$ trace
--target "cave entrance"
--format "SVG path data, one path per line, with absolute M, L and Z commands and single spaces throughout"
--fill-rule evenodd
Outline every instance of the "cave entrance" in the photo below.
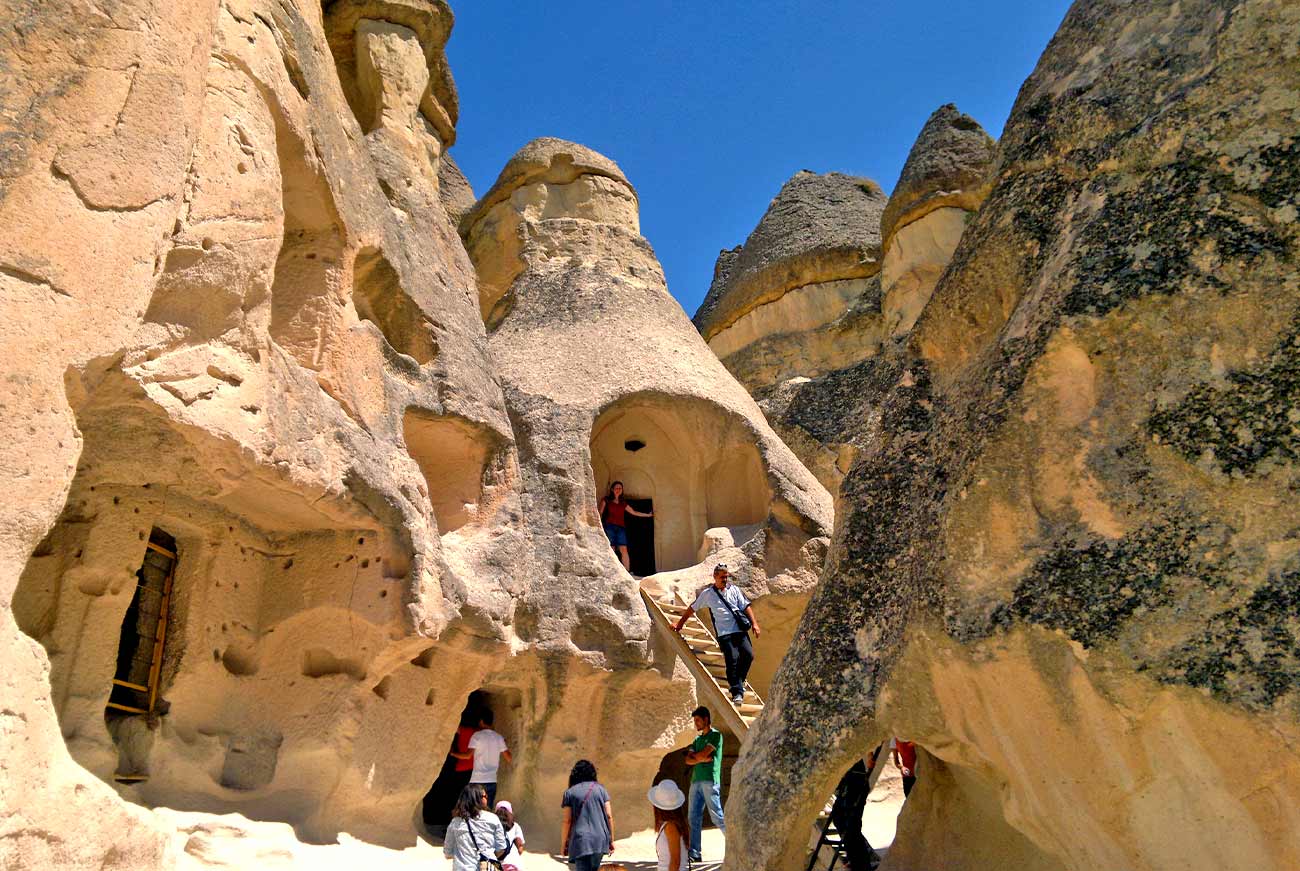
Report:
M 645 518 L 638 517 L 628 514 L 626 518 L 626 528 L 630 566 L 630 572 L 635 576 L 644 577 L 656 573 L 654 522 L 653 517 Z M 629 506 L 643 513 L 653 513 L 653 500 L 648 498 L 626 498 Z
M 628 548 L 634 574 L 644 574 L 682 569 L 696 563 L 705 532 L 711 527 L 738 527 L 762 522 L 767 517 L 772 498 L 765 467 L 756 446 L 756 435 L 743 418 L 706 400 L 641 394 L 623 398 L 601 412 L 593 423 L 590 445 L 595 497 L 603 497 L 612 481 L 623 481 L 629 503 L 640 510 L 637 500 L 651 500 L 656 511 L 647 548 Z M 637 571 L 638 550 L 647 551 L 655 560 L 652 572 Z M 633 536 L 633 518 L 629 518 L 628 533 Z
M 478 731 L 485 716 L 492 720 L 491 728 L 501 734 L 510 750 L 515 752 L 521 729 L 522 696 L 518 690 L 483 688 L 470 693 L 446 752 L 445 759 L 437 777 L 422 801 L 422 819 L 430 835 L 435 838 L 442 838 L 451 819 L 452 811 L 461 792 L 471 781 L 473 766 L 469 760 L 458 759 L 452 754 L 469 752 L 469 739 Z M 513 781 L 512 765 L 503 757 L 499 760 L 497 801 L 508 797 L 505 791 Z
M 136 586 L 120 629 L 116 666 L 105 711 L 106 723 L 119 750 L 119 764 L 113 779 L 125 783 L 147 780 L 146 760 L 148 740 L 142 742 L 139 718 L 152 719 L 159 710 L 159 686 L 172 590 L 177 561 L 177 546 L 174 538 L 162 530 L 152 528 L 142 563 L 136 574 Z

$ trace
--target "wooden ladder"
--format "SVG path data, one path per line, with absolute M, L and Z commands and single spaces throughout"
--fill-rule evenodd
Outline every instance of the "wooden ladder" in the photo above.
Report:
M 715 635 L 696 613 L 684 624 L 680 636 L 672 628 L 687 610 L 688 603 L 675 591 L 670 598 L 662 594 L 656 595 L 642 587 L 641 595 L 655 624 L 675 648 L 696 680 L 697 698 L 710 708 L 715 720 L 721 720 L 742 744 L 748 735 L 749 725 L 763 710 L 763 701 L 747 681 L 745 685 L 744 701 L 738 705 L 732 703 L 726 677 L 724 657 Z

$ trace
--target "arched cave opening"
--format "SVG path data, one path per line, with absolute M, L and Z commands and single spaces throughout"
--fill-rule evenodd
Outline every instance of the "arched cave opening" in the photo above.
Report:
M 456 800 L 475 773 L 472 761 L 458 758 L 456 754 L 468 753 L 470 738 L 482 728 L 486 712 L 490 712 L 492 722 L 489 727 L 501 735 L 512 754 L 516 752 L 523 734 L 522 711 L 522 695 L 518 690 L 488 687 L 471 692 L 461 713 L 456 730 L 448 744 L 442 767 L 421 803 L 421 818 L 428 835 L 436 840 L 444 837 Z M 508 799 L 516 780 L 513 763 L 502 757 L 498 763 L 496 800 Z
M 890 737 L 861 759 L 853 761 L 843 774 L 831 798 L 815 822 L 810 842 L 813 854 L 810 867 L 827 868 L 833 859 L 836 865 L 872 867 L 895 849 L 899 834 L 907 838 L 902 814 L 912 793 L 925 796 L 909 811 L 914 837 L 917 819 L 925 820 L 947 832 L 945 813 L 955 811 L 955 807 L 943 808 L 943 786 L 951 777 L 945 765 L 915 742 Z M 908 844 L 902 843 L 898 852 L 908 852 Z
M 695 398 L 637 394 L 617 401 L 601 412 L 593 424 L 590 446 L 594 482 L 599 499 L 607 493 L 612 482 L 621 480 L 628 503 L 639 510 L 654 509 L 652 522 L 629 517 L 627 529 L 633 574 L 642 575 L 684 568 L 696 563 L 705 532 L 710 528 L 745 526 L 762 522 L 768 515 L 772 494 L 751 428 L 739 417 L 714 404 Z

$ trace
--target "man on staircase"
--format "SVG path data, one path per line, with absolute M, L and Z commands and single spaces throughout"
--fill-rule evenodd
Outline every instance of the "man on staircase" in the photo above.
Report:
M 730 575 L 728 565 L 720 563 L 713 569 L 713 583 L 703 589 L 674 626 L 674 631 L 680 632 L 684 624 L 700 608 L 710 608 L 719 646 L 723 654 L 732 702 L 738 706 L 743 702 L 745 682 L 754 657 L 752 645 L 748 633 L 751 627 L 756 637 L 762 634 L 754 616 L 752 605 L 741 590 L 728 582 Z

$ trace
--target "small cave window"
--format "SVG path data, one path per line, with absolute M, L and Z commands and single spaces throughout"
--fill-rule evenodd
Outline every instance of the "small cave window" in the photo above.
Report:
M 634 453 L 647 446 L 644 441 L 637 439 L 630 439 L 624 442 L 624 448 L 629 452 Z

